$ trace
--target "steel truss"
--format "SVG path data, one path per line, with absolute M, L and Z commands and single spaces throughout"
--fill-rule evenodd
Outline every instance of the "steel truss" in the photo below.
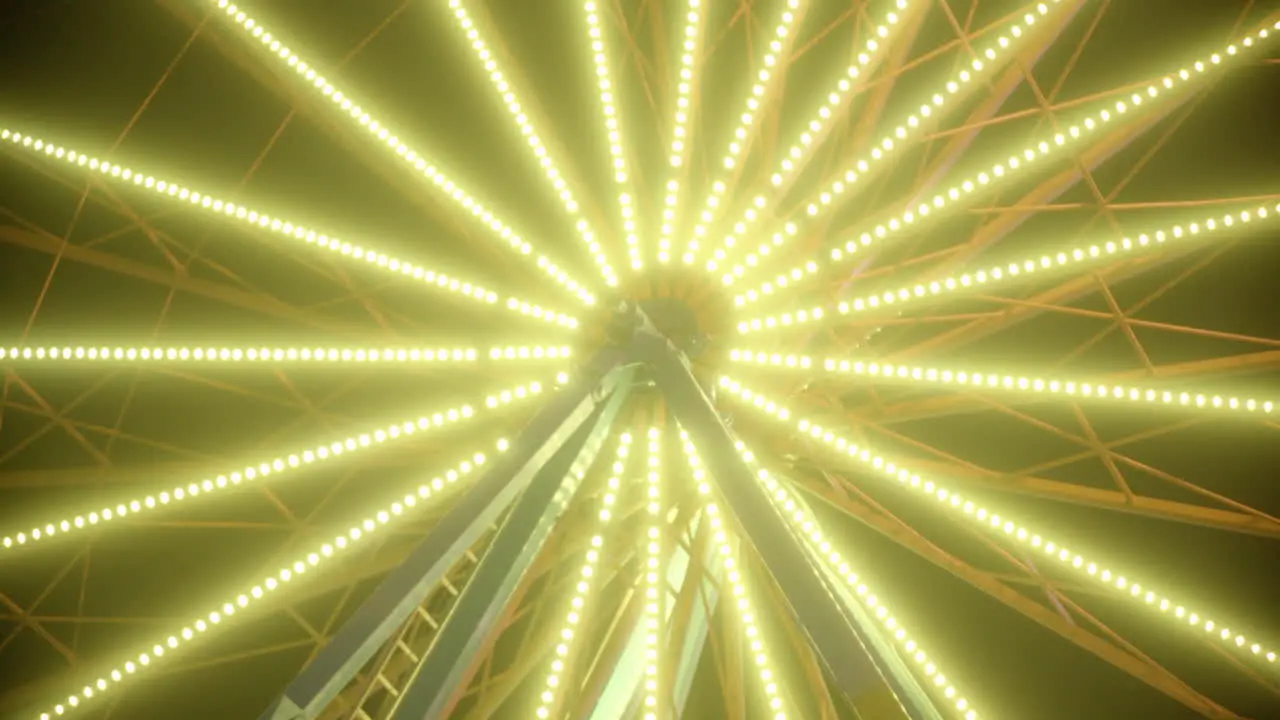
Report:
M 941 720 L 942 716 L 890 644 L 880 638 L 869 617 L 847 594 L 779 514 L 734 447 L 734 440 L 682 354 L 657 332 L 641 311 L 624 304 L 619 316 L 632 335 L 625 345 L 600 351 L 576 382 L 566 387 L 523 430 L 513 446 L 440 521 L 422 543 L 381 585 L 260 719 L 307 720 L 323 717 L 418 719 L 446 717 L 488 637 L 500 627 L 499 617 L 539 554 L 552 527 L 568 505 L 641 372 L 650 378 L 702 453 L 743 541 L 751 546 L 837 689 L 856 707 L 888 698 L 909 720 Z M 716 590 L 690 568 L 707 565 L 706 551 L 678 547 L 667 563 L 666 584 L 670 598 L 666 642 L 675 654 L 673 708 L 679 715 L 687 697 L 716 602 Z M 585 697 L 598 704 L 578 707 L 585 717 L 610 717 L 638 705 L 640 636 L 634 621 L 623 623 L 592 664 Z M 465 586 L 440 585 L 452 567 L 465 564 Z M 497 523 L 478 562 L 470 562 L 474 546 Z M 699 536 L 697 516 L 686 518 L 688 537 Z M 376 690 L 382 699 L 376 714 L 365 703 Z M 703 605 L 693 602 L 699 590 L 711 596 Z M 448 614 L 439 620 L 442 603 Z

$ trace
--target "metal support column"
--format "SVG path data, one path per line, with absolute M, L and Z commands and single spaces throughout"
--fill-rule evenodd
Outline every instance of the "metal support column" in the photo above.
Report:
M 541 469 L 618 387 L 628 386 L 634 369 L 621 366 L 626 354 L 609 347 L 601 351 L 577 374 L 577 378 L 556 393 L 518 436 L 509 451 L 498 457 L 490 468 L 436 525 L 428 536 L 400 567 L 394 569 L 305 670 L 288 686 L 284 693 L 260 716 L 260 720 L 314 720 L 388 640 L 462 554 L 488 529 Z
M 435 642 L 415 670 L 408 689 L 400 699 L 393 716 L 395 720 L 433 720 L 442 716 L 456 685 L 466 672 L 527 569 L 541 551 L 544 543 L 577 490 L 612 428 L 629 388 L 623 387 L 615 391 L 609 400 L 541 470 L 517 503 L 499 531 L 479 567 L 446 620 Z
M 736 450 L 733 439 L 681 356 L 665 339 L 648 327 L 637 330 L 632 346 L 633 358 L 646 361 L 672 412 L 692 438 L 734 518 L 776 582 L 795 617 L 840 690 L 852 700 L 883 689 L 887 683 L 861 638 L 875 629 L 859 626 L 858 617 L 849 614 L 825 576 L 811 561 L 801 540 L 793 534 Z M 937 717 L 935 709 L 913 703 L 904 709 L 912 720 L 928 720 Z

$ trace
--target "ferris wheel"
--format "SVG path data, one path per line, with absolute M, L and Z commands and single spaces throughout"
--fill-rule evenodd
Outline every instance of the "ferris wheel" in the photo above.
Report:
M 10 62 L 1 99 L 0 305 L 0 716 L 19 718 L 745 718 L 881 719 L 1275 717 L 1280 705 L 1274 602 L 1280 329 L 1275 317 L 1280 9 L 1255 3 L 955 0 L 590 0 L 569 3 L 385 0 L 370 3 L 162 1 L 12 10 L 10 54 L 67 54 L 54 66 Z

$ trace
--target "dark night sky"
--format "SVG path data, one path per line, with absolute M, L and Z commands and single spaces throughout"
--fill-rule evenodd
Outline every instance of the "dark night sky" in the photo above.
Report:
M 26 129 L 331 229 L 551 303 L 560 298 L 502 252 L 460 212 L 442 205 L 368 145 L 339 143 L 324 124 L 345 122 L 325 107 L 291 109 L 257 49 L 228 58 L 241 39 L 214 18 L 197 38 L 179 16 L 204 12 L 194 0 L 0 0 L 0 125 Z M 20 374 L 32 393 L 9 386 L 0 427 L 0 527 L 6 528 L 155 486 L 176 467 L 217 468 L 266 451 L 476 398 L 494 384 L 534 379 L 532 370 L 498 378 L 466 375 L 208 372 L 203 378 L 149 371 L 44 371 Z M 542 329 L 352 272 L 353 284 L 388 311 L 378 321 L 324 264 L 243 230 L 126 190 L 117 195 L 168 237 L 160 243 L 199 280 L 234 284 L 310 310 L 309 323 L 242 309 L 72 259 L 61 260 L 29 333 L 30 342 L 135 341 L 489 343 L 549 342 Z M 79 543 L 67 540 L 0 563 L 0 593 L 21 608 L 36 602 L 52 636 L 74 650 L 74 665 L 0 605 L 0 718 L 51 698 L 217 599 L 293 545 L 291 526 L 262 494 L 243 492 L 165 516 L 200 528 L 141 523 Z M 443 167 L 579 277 L 593 277 L 586 255 L 447 15 L 444 0 L 280 0 L 254 3 L 254 11 Z M 825 507 L 822 517 L 885 598 L 987 719 L 1192 718 L 1190 711 L 1004 607 L 858 522 Z M 1280 639 L 1275 541 L 1027 497 L 973 493 L 1179 597 L 1187 597 L 1257 638 Z M 1161 122 L 1094 173 L 1105 194 L 1148 152 L 1152 159 L 1116 199 L 1128 203 L 1276 194 L 1280 173 L 1280 61 L 1238 65 L 1186 116 Z M 1117 304 L 1127 308 L 1176 278 L 1187 278 L 1140 311 L 1145 320 L 1273 340 L 1253 343 L 1140 328 L 1134 331 L 1156 366 L 1280 349 L 1275 286 L 1280 254 L 1275 227 L 1188 250 L 1114 288 Z M 484 3 L 545 135 L 583 191 L 586 210 L 617 226 L 602 130 L 575 2 L 493 0 Z M 1242 0 L 1129 0 L 1111 4 L 1081 56 L 1072 53 L 1104 3 L 1089 1 L 1033 71 L 1049 87 L 1075 62 L 1059 90 L 1059 102 L 1143 79 L 1221 46 L 1246 3 Z M 158 672 L 126 693 L 115 711 L 87 710 L 82 718 L 237 718 L 254 716 L 306 661 L 310 647 L 296 622 L 275 611 L 194 649 L 185 670 Z M 166 258 L 96 190 L 79 214 L 83 177 L 0 148 L 0 228 L 45 234 L 166 273 Z M 1277 424 L 1227 418 L 1191 423 L 1124 447 L 1131 458 L 1273 515 L 1279 513 Z M 1048 462 L 1081 450 L 1033 423 L 1083 434 L 1071 408 L 1046 402 L 1017 405 L 1019 415 L 982 403 L 968 414 L 893 424 L 899 436 L 1001 472 Z M 1280 718 L 1280 680 L 1273 665 L 1252 681 L 1185 630 L 1104 593 L 1080 594 L 1080 604 L 1197 689 L 1246 717 Z M 278 502 L 326 530 L 392 494 L 422 467 L 451 462 L 458 450 L 515 430 L 525 415 L 516 409 L 496 427 L 450 434 L 370 466 L 336 463 L 305 483 L 281 483 Z M 1040 370 L 1079 375 L 1140 368 L 1121 331 L 1074 356 L 1072 350 L 1110 324 L 1103 320 L 1052 313 L 920 363 Z M 746 88 L 746 72 L 781 3 L 755 0 L 751 24 L 730 21 L 737 4 L 706 1 L 718 38 L 703 87 L 692 186 L 700 198 Z M 673 72 L 646 24 L 635 35 L 646 61 L 621 67 L 626 119 L 636 151 L 643 218 L 657 216 L 669 97 L 650 107 L 645 88 Z M 846 19 L 795 62 L 775 125 L 787 143 L 864 30 Z M 3 241 L 0 245 L 0 344 L 21 336 L 49 274 L 54 254 Z M 989 254 L 997 262 L 1108 230 L 1083 184 L 1057 200 L 1082 206 L 1033 218 Z M 931 540 L 980 567 L 1004 571 L 998 559 L 932 508 L 868 481 L 866 492 Z M 836 218 L 836 232 L 901 201 L 925 154 L 913 150 Z M 885 264 L 966 240 L 984 217 L 960 212 L 879 258 Z M 1034 115 L 982 133 L 955 171 L 963 176 L 1043 128 Z M 1141 408 L 1082 405 L 1103 443 L 1170 424 Z M 1280 364 L 1273 359 L 1247 372 L 1184 379 L 1189 386 L 1280 398 Z M 869 423 L 885 404 L 931 398 L 934 392 L 827 386 L 822 389 Z M 882 117 L 897 117 L 951 68 L 951 51 L 905 75 Z M 1041 477 L 1111 490 L 1105 465 L 1092 457 L 1041 472 Z M 927 323 L 888 329 L 868 352 L 892 356 L 946 327 Z M 743 414 L 734 425 L 763 446 L 811 460 L 809 449 Z M 1018 7 L 1006 0 L 946 2 L 953 15 L 981 28 Z M 935 6 L 908 57 L 920 57 L 956 36 Z M 298 605 L 297 612 L 317 627 L 342 616 L 339 588 Z M 1195 496 L 1130 468 L 1125 475 L 1136 492 L 1188 503 Z M 842 16 L 854 0 L 815 0 L 800 41 Z M 693 717 L 722 713 L 710 665 L 700 670 Z M 1123 212 L 1125 230 L 1206 213 L 1176 209 Z M 33 410 L 38 396 L 82 425 L 83 443 Z M 988 300 L 970 299 L 920 310 L 920 317 L 1000 309 Z M 401 552 L 430 526 L 428 517 L 364 560 Z M 788 385 L 761 371 L 734 371 L 758 387 L 783 393 Z M 927 454 L 861 424 L 888 452 Z M 95 475 L 88 445 L 127 472 Z M 278 651 L 200 667 L 197 661 L 274 646 Z M 1025 86 L 1012 95 L 1001 114 L 1036 107 Z M 1106 313 L 1105 297 L 1094 292 L 1071 306 Z M 1248 27 L 1280 6 L 1249 2 Z M 402 5 L 408 5 L 350 59 L 343 58 Z M 516 717 L 531 696 L 525 687 L 500 717 Z M 1031 180 L 987 203 L 1011 204 Z M 615 268 L 622 268 L 621 238 L 610 231 Z M 672 37 L 679 12 L 667 8 L 665 36 Z M 368 590 L 376 575 L 354 589 L 347 610 Z M 93 624 L 68 623 L 80 605 Z M 165 74 L 165 82 L 135 119 L 139 106 Z M 640 0 L 621 0 L 632 17 Z

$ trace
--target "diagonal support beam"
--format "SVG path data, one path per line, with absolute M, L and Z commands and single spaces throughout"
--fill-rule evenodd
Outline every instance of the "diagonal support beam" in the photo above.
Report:
M 783 594 L 787 604 L 833 678 L 835 686 L 853 701 L 893 686 L 893 681 L 882 676 L 863 639 L 874 629 L 860 626 L 837 600 L 829 583 L 813 565 L 801 541 L 792 533 L 737 452 L 734 441 L 681 355 L 663 338 L 648 328 L 639 329 L 632 344 L 633 356 L 646 362 L 670 409 L 698 447 L 728 507 L 739 526 L 744 540 L 752 545 Z M 902 708 L 912 720 L 935 717 L 935 708 L 917 705 L 914 697 L 901 693 L 893 693 L 910 704 Z
M 182 292 L 306 327 L 348 337 L 379 337 L 366 327 L 336 321 L 305 309 L 292 306 L 264 293 L 256 293 L 161 267 L 140 262 L 107 252 L 78 245 L 63 244 L 60 238 L 46 233 L 39 233 L 13 226 L 0 226 L 0 241 L 52 256 L 116 273 L 166 288 L 173 287 Z
M 1222 720 L 1240 720 L 1237 715 L 1196 691 L 1162 667 L 1128 652 L 1105 639 L 1067 622 L 1055 611 L 1030 599 L 991 574 L 983 571 L 943 551 L 897 519 L 876 511 L 860 500 L 849 496 L 842 496 L 825 484 L 792 476 L 793 487 L 809 494 L 882 534 L 973 587 L 1054 633 L 1204 717 Z
M 525 573 L 541 551 L 546 540 L 570 502 L 610 433 L 630 387 L 623 387 L 615 391 L 589 422 L 583 423 L 573 436 L 542 468 L 509 515 L 426 655 L 419 664 L 393 715 L 396 720 L 411 720 L 445 717 L 451 698 L 480 652 Z
M 531 482 L 536 474 L 615 391 L 629 386 L 633 368 L 622 367 L 623 353 L 613 349 L 602 350 L 579 374 L 579 378 L 561 390 L 529 423 L 508 452 L 496 460 L 490 470 L 456 503 L 403 565 L 396 569 L 357 611 L 309 667 L 304 670 L 262 716 L 260 720 L 314 720 L 388 640 L 448 570 Z

